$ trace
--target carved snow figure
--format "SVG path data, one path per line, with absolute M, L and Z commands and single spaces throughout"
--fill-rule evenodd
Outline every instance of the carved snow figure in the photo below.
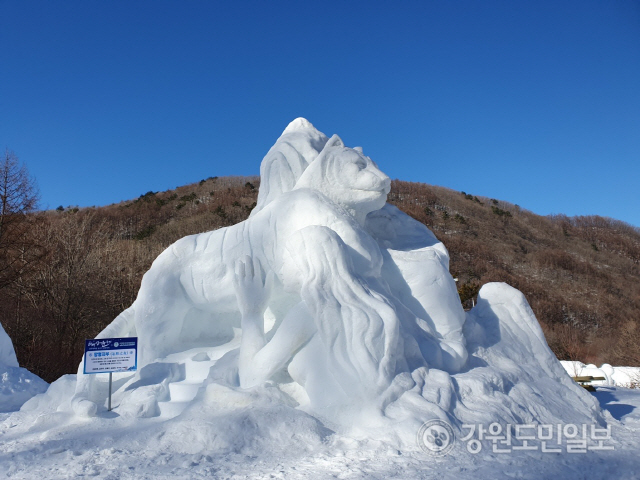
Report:
M 477 307 L 465 318 L 449 268 L 448 251 L 425 226 L 385 203 L 391 180 L 359 149 L 346 148 L 338 136 L 328 139 L 304 119 L 297 119 L 289 125 L 261 163 L 261 184 L 257 205 L 249 219 L 231 227 L 186 237 L 164 250 L 145 275 L 136 301 L 97 337 L 139 336 L 141 371 L 121 389 L 148 384 L 143 372 L 147 366 L 162 370 L 161 363 L 167 356 L 198 347 L 229 346 L 229 352 L 212 368 L 207 381 L 235 389 L 254 389 L 266 383 L 295 384 L 302 409 L 335 423 L 360 428 L 380 427 L 390 438 L 414 436 L 423 420 L 434 417 L 460 423 L 488 404 L 487 418 L 531 421 L 555 418 L 552 409 L 531 405 L 524 392 L 572 401 L 580 419 L 599 417 L 594 401 L 573 385 L 549 349 L 523 295 L 507 286 L 483 286 Z M 105 396 L 93 376 L 84 376 L 80 367 L 73 407 L 78 414 L 94 415 Z M 145 416 L 157 410 L 152 406 L 143 408 Z M 163 384 L 174 380 L 168 369 Z M 544 381 L 531 380 L 542 370 Z M 233 339 L 242 332 L 238 348 Z M 163 390 L 154 386 L 152 397 Z
M 403 343 L 408 343 L 412 360 L 424 363 L 419 348 L 432 365 L 443 366 L 435 326 L 426 313 L 421 320 L 395 299 L 382 274 L 383 256 L 378 244 L 363 227 L 368 213 L 383 208 L 391 181 L 359 150 L 346 148 L 337 136 L 325 142 L 311 125 L 299 122 L 299 127 L 290 126 L 262 166 L 277 180 L 265 184 L 271 187 L 251 218 L 237 225 L 181 239 L 160 255 L 144 277 L 137 301 L 101 333 L 99 337 L 139 336 L 140 340 L 140 366 L 189 346 L 224 343 L 233 337 L 233 326 L 241 324 L 243 334 L 239 357 L 239 379 L 243 388 L 264 382 L 285 366 L 304 345 L 300 358 L 305 358 L 312 349 L 319 356 L 319 342 L 331 349 L 324 354 L 326 373 L 313 372 L 301 367 L 301 359 L 291 367 L 296 379 L 326 396 L 326 376 L 339 379 L 340 388 L 334 392 L 372 402 L 388 386 L 398 370 L 407 370 Z M 298 167 L 285 183 L 291 157 L 300 161 L 289 137 L 301 135 L 302 131 L 325 146 L 310 165 Z M 465 360 L 461 334 L 463 315 L 454 287 L 443 290 L 451 297 L 452 317 L 442 321 L 457 321 L 459 365 Z M 83 376 L 75 403 L 80 411 L 93 414 L 97 406 L 85 401 L 92 377 Z M 268 307 L 278 320 L 271 341 L 265 342 L 264 313 Z M 391 223 L 409 219 L 393 208 L 379 214 Z M 426 262 L 437 263 L 443 273 L 447 271 L 438 256 L 447 257 L 443 246 L 439 253 L 428 253 Z M 410 288 L 400 275 L 387 266 L 397 290 Z M 314 404 L 335 404 L 335 398 L 321 400 L 315 395 L 309 395 Z M 300 150 L 314 152 L 305 141 Z M 266 285 L 267 274 L 275 280 Z M 436 281 L 431 274 L 425 283 Z M 309 380 L 319 375 L 325 380 Z M 389 253 L 385 263 L 392 263 Z M 400 329 L 401 320 L 408 325 Z

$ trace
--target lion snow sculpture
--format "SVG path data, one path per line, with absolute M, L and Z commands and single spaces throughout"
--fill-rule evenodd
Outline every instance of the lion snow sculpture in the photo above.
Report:
M 239 364 L 240 383 L 245 386 L 261 383 L 286 366 L 297 353 L 303 359 L 306 351 L 319 348 L 318 343 L 341 345 L 323 356 L 337 365 L 328 377 L 343 379 L 340 391 L 359 389 L 361 395 L 373 397 L 389 386 L 398 370 L 406 370 L 404 350 L 413 350 L 411 354 L 440 367 L 443 361 L 436 327 L 417 297 L 413 301 L 422 307 L 423 319 L 397 301 L 382 272 L 384 263 L 393 262 L 393 256 L 383 251 L 371 233 L 383 217 L 407 221 L 400 212 L 390 207 L 367 224 L 367 215 L 384 208 L 391 181 L 361 150 L 346 148 L 337 135 L 328 140 L 307 122 L 297 121 L 290 125 L 263 163 L 262 170 L 272 173 L 264 182 L 269 190 L 249 219 L 234 226 L 181 239 L 160 255 L 144 277 L 137 300 L 98 336 L 103 337 L 139 336 L 141 367 L 168 354 L 202 344 L 219 344 L 232 339 L 234 326 L 242 326 L 243 336 Z M 75 401 L 79 411 L 92 414 L 97 408 L 87 401 L 92 378 L 82 375 Z M 266 344 L 263 317 L 267 307 L 276 318 L 275 334 Z M 441 265 L 445 273 L 446 250 L 431 247 L 425 261 Z M 411 296 L 410 287 L 393 272 L 388 274 L 396 290 L 404 283 L 404 296 Z M 459 302 L 451 301 L 460 338 L 463 315 Z M 463 340 L 458 337 L 457 352 L 449 349 L 462 365 L 465 357 Z M 293 366 L 300 378 L 310 377 L 297 360 Z M 445 290 L 454 301 L 455 287 Z M 402 259 L 393 268 L 402 271 Z M 325 380 L 316 383 L 325 391 Z M 369 394 L 362 393 L 375 385 Z
M 356 422 L 356 418 L 391 420 L 395 429 L 415 432 L 424 416 L 464 420 L 473 402 L 462 397 L 472 390 L 480 400 L 493 389 L 503 389 L 505 398 L 495 405 L 504 419 L 528 418 L 522 399 L 509 397 L 519 389 L 511 388 L 526 371 L 511 366 L 508 375 L 501 371 L 506 351 L 523 356 L 520 363 L 535 371 L 541 364 L 546 376 L 571 391 L 560 394 L 565 398 L 582 395 L 562 375 L 562 369 L 551 353 L 524 298 L 494 287 L 482 291 L 478 308 L 465 316 L 449 268 L 448 251 L 425 226 L 386 203 L 391 181 L 360 148 L 347 148 L 336 134 L 329 139 L 304 119 L 296 119 L 289 125 L 261 163 L 261 183 L 257 205 L 248 219 L 236 225 L 180 239 L 160 254 L 142 280 L 140 291 L 133 305 L 117 317 L 98 338 L 138 336 L 140 368 L 194 347 L 229 345 L 240 331 L 239 346 L 225 358 L 227 385 L 245 390 L 286 377 L 304 391 L 308 402 L 305 408 L 335 422 Z M 80 367 L 73 407 L 79 415 L 95 415 L 102 400 L 94 377 L 83 375 Z M 500 343 L 501 334 L 513 339 L 509 346 Z M 588 399 L 581 399 L 589 413 L 595 411 Z M 475 375 L 481 365 L 489 375 Z M 497 322 L 494 309 L 503 308 Z

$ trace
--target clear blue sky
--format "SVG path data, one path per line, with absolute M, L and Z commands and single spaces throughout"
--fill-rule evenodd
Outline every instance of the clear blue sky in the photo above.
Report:
M 393 178 L 434 184 L 515 203 L 536 213 L 597 214 L 640 225 L 640 3 L 636 0 L 604 1 L 360 1 L 318 2 L 252 1 L 58 1 L 0 0 L 0 147 L 12 149 L 34 174 L 40 187 L 43 207 L 104 205 L 193 182 L 211 176 L 258 174 L 261 159 L 291 119 L 302 115 L 327 134 L 338 133 L 349 146 L 359 145 Z

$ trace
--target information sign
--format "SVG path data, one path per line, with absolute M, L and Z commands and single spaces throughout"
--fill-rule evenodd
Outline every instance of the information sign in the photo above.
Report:
M 124 338 L 117 338 L 95 339 L 85 341 L 84 370 L 84 374 L 90 374 L 120 372 L 133 371 L 137 370 L 137 337 L 126 337 Z

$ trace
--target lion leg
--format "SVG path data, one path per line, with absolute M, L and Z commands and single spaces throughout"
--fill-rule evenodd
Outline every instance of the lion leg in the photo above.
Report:
M 305 305 L 301 302 L 290 310 L 269 342 L 261 348 L 255 351 L 249 360 L 239 365 L 239 374 L 242 388 L 248 388 L 260 384 L 268 380 L 276 373 L 284 368 L 295 354 L 308 342 L 316 332 L 316 328 L 312 318 Z
M 303 387 L 309 398 L 311 408 L 320 411 L 327 409 L 335 410 L 335 405 L 344 405 L 348 403 L 349 395 L 327 366 L 328 362 L 328 354 L 319 336 L 315 335 L 296 353 L 287 368 L 291 378 Z
M 389 386 L 396 372 L 396 361 L 401 344 L 399 329 L 399 319 L 393 306 L 382 293 L 375 290 L 376 282 L 369 282 L 358 274 L 353 265 L 349 248 L 335 231 L 323 226 L 308 226 L 298 231 L 290 237 L 286 245 L 289 257 L 295 264 L 302 297 L 314 321 L 318 336 L 325 347 L 325 366 L 351 397 L 367 401 L 374 399 Z

